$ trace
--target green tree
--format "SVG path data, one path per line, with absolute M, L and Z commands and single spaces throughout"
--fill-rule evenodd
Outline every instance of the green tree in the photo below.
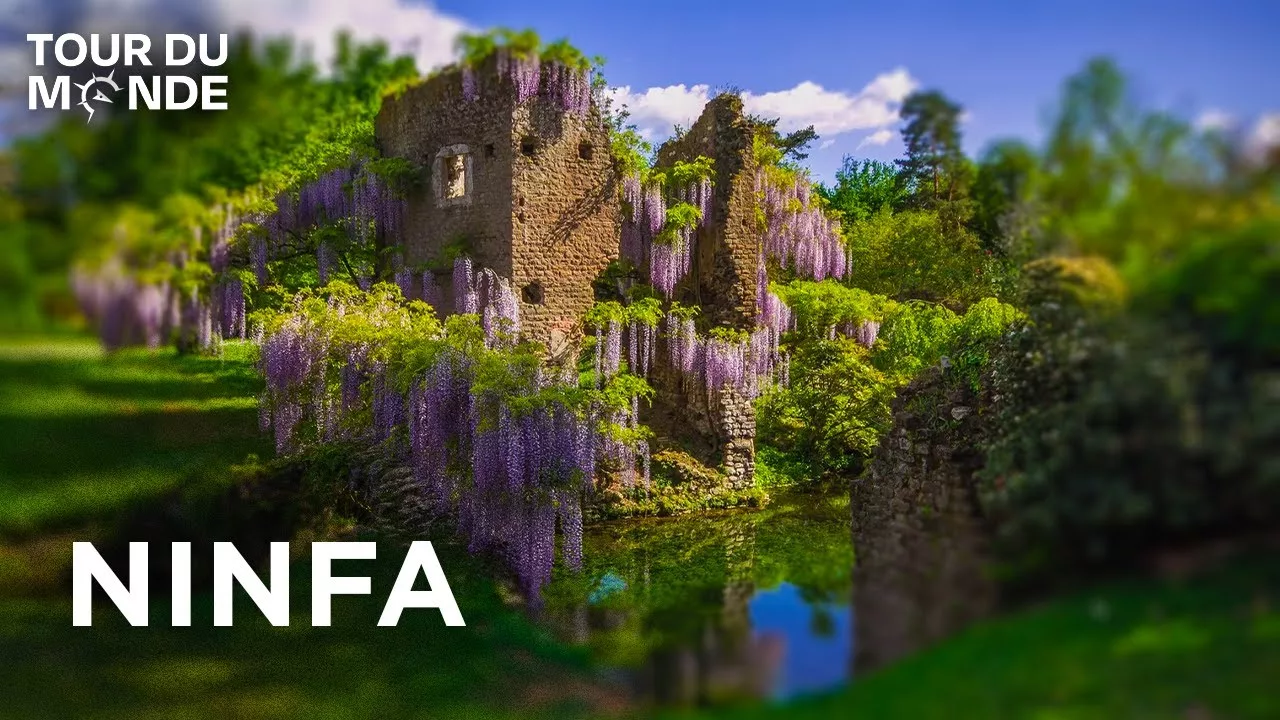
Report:
M 906 98 L 900 112 L 903 123 L 902 133 L 906 156 L 896 161 L 901 170 L 901 178 L 916 207 L 937 210 L 950 228 L 968 220 L 967 202 L 969 185 L 972 179 L 971 166 L 962 150 L 960 123 L 962 108 L 938 91 L 917 91 Z
M 819 186 L 818 191 L 828 202 L 832 208 L 840 212 L 847 223 L 864 221 L 883 209 L 901 210 L 907 197 L 907 193 L 900 179 L 900 172 L 895 164 L 869 159 L 859 160 L 847 155 L 837 173 L 834 186 Z
M 974 203 L 974 214 L 972 225 L 982 242 L 983 247 L 1006 257 L 1025 258 L 1031 238 L 1035 231 L 1034 207 L 1040 171 L 1040 159 L 1030 146 L 1018 140 L 1004 140 L 991 145 L 980 158 L 972 192 Z
M 819 138 L 813 125 L 788 133 L 784 134 L 777 130 L 778 118 L 767 119 L 760 116 L 749 115 L 746 120 L 754 125 L 763 137 L 782 152 L 783 159 L 795 162 L 803 161 L 808 158 L 807 148 Z

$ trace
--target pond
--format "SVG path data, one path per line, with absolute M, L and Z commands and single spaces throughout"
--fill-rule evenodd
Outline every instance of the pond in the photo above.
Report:
M 713 705 L 748 699 L 786 699 L 839 686 L 851 678 L 853 651 L 851 580 L 853 558 L 848 495 L 795 493 L 779 495 L 763 510 L 734 511 L 666 519 L 640 519 L 605 523 L 589 528 L 584 540 L 584 572 L 578 576 L 558 576 L 546 592 L 545 618 L 565 641 L 589 646 L 593 656 L 643 704 L 687 707 Z

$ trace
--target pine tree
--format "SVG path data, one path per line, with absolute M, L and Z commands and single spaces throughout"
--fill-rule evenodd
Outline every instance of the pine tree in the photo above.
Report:
M 910 194 L 912 206 L 936 210 L 948 220 L 948 224 L 966 222 L 968 217 L 968 191 L 972 175 L 969 160 L 963 155 L 959 125 L 962 108 L 937 91 L 915 92 L 905 99 L 900 114 L 904 122 L 902 133 L 905 146 L 905 157 L 896 161 L 901 170 L 900 178 Z

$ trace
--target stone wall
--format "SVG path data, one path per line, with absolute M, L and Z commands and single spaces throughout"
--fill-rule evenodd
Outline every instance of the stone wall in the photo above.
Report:
M 695 235 L 695 248 L 690 275 L 677 286 L 674 295 L 680 302 L 701 307 L 700 328 L 726 326 L 743 330 L 754 329 L 756 311 L 756 270 L 761 247 L 756 222 L 755 166 L 752 129 L 743 115 L 741 98 L 723 94 L 709 102 L 701 116 L 682 137 L 667 142 L 658 150 L 657 168 L 669 167 L 678 160 L 690 161 L 701 155 L 715 159 L 715 185 L 710 217 Z M 644 420 L 664 441 L 684 448 L 703 462 L 723 470 L 731 487 L 739 490 L 753 485 L 755 468 L 755 414 L 751 402 L 730 389 L 709 395 L 704 388 L 686 383 L 680 373 L 668 366 L 666 342 L 661 339 L 656 348 L 656 360 L 651 381 L 657 391 L 652 409 Z
M 496 92 L 496 70 L 486 66 L 477 73 L 485 78 L 480 96 L 470 103 L 462 97 L 460 69 L 448 70 L 404 91 L 400 96 L 385 98 L 375 123 L 375 139 L 383 156 L 403 158 L 423 167 L 423 179 L 407 199 L 402 240 L 409 264 L 440 263 L 438 283 L 445 295 L 445 310 L 452 310 L 450 269 L 440 256 L 449 243 L 465 242 L 467 253 L 479 264 L 509 278 L 512 270 L 511 246 L 513 193 L 512 169 L 517 147 L 512 147 L 514 98 L 509 92 Z M 441 204 L 435 195 L 441 181 L 435 157 L 442 149 L 465 145 L 471 157 L 471 193 L 466 203 Z
M 592 282 L 617 253 L 621 212 L 617 197 L 617 178 L 610 160 L 608 136 L 596 107 L 585 118 L 561 110 L 556 102 L 539 96 L 517 106 L 512 86 L 498 77 L 493 57 L 476 69 L 478 97 L 469 101 L 462 96 L 461 69 L 450 69 L 385 101 L 376 122 L 377 143 L 384 154 L 423 164 L 424 180 L 408 199 L 403 239 L 409 264 L 435 264 L 445 311 L 453 309 L 451 268 L 444 255 L 449 246 L 458 246 L 481 267 L 486 267 L 511 280 L 522 300 L 521 317 L 524 336 L 547 345 L 556 359 L 569 359 L 580 336 L 580 319 L 594 301 Z M 440 157 L 460 152 L 468 156 L 466 197 L 450 200 L 441 194 L 446 185 Z
M 913 382 L 894 403 L 894 427 L 878 448 L 866 473 L 852 485 L 853 538 L 856 560 L 854 575 L 855 647 L 854 670 L 858 673 L 886 664 L 949 635 L 996 609 L 997 585 L 988 573 L 987 532 L 976 498 L 974 474 L 981 466 L 980 441 L 985 427 L 973 393 L 955 386 L 936 369 Z
M 522 304 L 522 321 L 531 337 L 548 344 L 555 356 L 578 346 L 583 316 L 595 302 L 593 282 L 619 252 L 621 225 L 618 176 L 613 166 L 608 135 L 594 105 L 586 118 L 563 112 L 553 102 L 528 102 L 515 112 L 512 142 L 517 151 L 513 167 L 513 268 L 510 276 L 517 289 L 536 284 L 544 290 L 543 304 Z M 536 141 L 532 157 L 519 152 L 521 145 L 530 140 Z
M 658 150 L 656 168 L 668 167 L 678 160 L 690 161 L 700 155 L 713 158 L 716 175 L 711 217 L 697 233 L 691 273 L 676 289 L 676 299 L 687 304 L 697 304 L 703 308 L 703 317 L 712 325 L 754 330 L 757 263 L 761 249 L 760 234 L 756 226 L 755 160 L 753 150 L 753 130 L 744 117 L 741 98 L 726 93 L 710 101 L 699 118 L 682 137 L 667 142 Z
M 434 264 L 444 311 L 453 310 L 451 269 L 445 255 L 450 247 L 460 247 L 478 264 L 509 278 L 522 298 L 521 317 L 524 335 L 547 345 L 554 361 L 572 361 L 581 336 L 581 318 L 595 301 L 593 282 L 619 252 L 622 219 L 617 175 L 612 162 L 608 136 L 595 106 L 585 118 L 561 110 L 555 103 L 539 97 L 516 106 L 511 85 L 499 79 L 493 58 L 477 69 L 478 99 L 463 98 L 461 69 L 450 69 L 385 101 L 376 122 L 376 138 L 382 153 L 423 165 L 424 178 L 408 199 L 403 240 L 409 265 Z M 697 235 L 693 271 L 677 290 L 677 300 L 702 307 L 702 330 L 721 325 L 749 331 L 755 324 L 755 275 L 760 245 L 755 219 L 753 134 L 737 96 L 725 95 L 712 100 L 689 132 L 659 149 L 658 167 L 704 155 L 715 159 L 715 193 L 711 216 Z M 751 403 L 731 390 L 713 393 L 691 386 L 665 362 L 667 347 L 659 338 L 651 381 L 658 394 L 644 421 L 657 431 L 662 444 L 681 447 L 709 466 L 722 468 L 734 490 L 750 487 L 754 479 L 755 416 Z M 460 152 L 466 155 L 466 197 L 448 199 L 447 159 Z

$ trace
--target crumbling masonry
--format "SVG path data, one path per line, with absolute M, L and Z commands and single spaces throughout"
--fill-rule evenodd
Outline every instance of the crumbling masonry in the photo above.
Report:
M 444 310 L 452 310 L 452 255 L 465 252 L 477 264 L 510 279 L 520 295 L 522 335 L 547 346 L 551 363 L 573 362 L 581 342 L 583 316 L 595 301 L 594 282 L 619 253 L 622 217 L 618 174 L 612 162 L 608 134 L 595 105 L 582 117 L 539 95 L 521 104 L 499 78 L 493 57 L 474 71 L 479 90 L 471 100 L 463 96 L 461 70 L 453 67 L 384 102 L 376 121 L 376 138 L 383 156 L 402 158 L 422 166 L 425 177 L 407 200 L 402 241 L 408 264 L 432 266 Z M 755 223 L 754 161 L 751 130 L 735 96 L 722 96 L 709 103 L 701 118 L 681 137 L 665 144 L 658 153 L 658 167 L 704 155 L 715 159 L 715 198 L 710 219 L 697 232 L 693 270 L 676 289 L 676 300 L 701 307 L 704 324 L 748 330 L 755 326 L 755 274 L 761 245 Z M 755 420 L 751 402 L 729 389 L 709 395 L 703 387 L 690 384 L 666 363 L 667 348 L 660 339 L 650 380 L 657 392 L 652 409 L 641 414 L 663 444 L 682 447 L 706 464 L 722 469 L 731 488 L 749 487 L 753 481 Z

